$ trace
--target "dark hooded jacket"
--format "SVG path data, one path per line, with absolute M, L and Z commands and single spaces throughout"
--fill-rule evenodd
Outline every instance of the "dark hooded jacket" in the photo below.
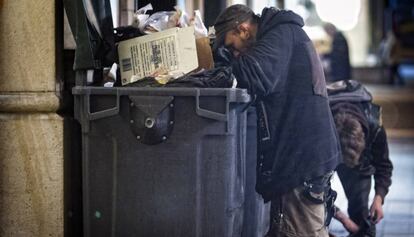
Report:
M 256 105 L 258 113 L 258 138 L 257 191 L 262 194 L 265 200 L 271 199 L 273 195 L 280 195 L 300 185 L 305 181 L 321 176 L 335 169 L 340 158 L 340 149 L 334 124 L 328 102 L 325 81 L 321 64 L 310 39 L 302 29 L 303 21 L 301 17 L 290 11 L 278 10 L 274 8 L 265 8 L 259 20 L 256 44 L 248 51 L 232 62 L 233 71 L 238 81 L 239 87 L 248 89 L 249 93 L 256 99 Z

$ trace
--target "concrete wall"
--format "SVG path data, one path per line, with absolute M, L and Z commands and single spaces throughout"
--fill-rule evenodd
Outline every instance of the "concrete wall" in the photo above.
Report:
M 0 0 L 0 236 L 63 236 L 63 119 L 56 114 L 60 101 L 56 95 L 55 15 L 55 1 L 49 0 Z

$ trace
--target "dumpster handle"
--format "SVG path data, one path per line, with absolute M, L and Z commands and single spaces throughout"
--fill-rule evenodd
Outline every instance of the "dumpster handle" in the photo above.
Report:
M 200 108 L 200 91 L 198 88 L 196 91 L 196 114 L 202 117 L 209 118 L 214 120 L 223 121 L 228 121 L 228 116 L 229 106 L 228 97 L 226 97 L 226 113 L 220 113 L 204 109 Z
M 99 119 L 111 116 L 116 115 L 119 113 L 120 97 L 118 92 L 117 90 L 116 97 L 116 106 L 112 108 L 96 112 L 91 113 L 90 110 L 90 93 L 88 93 L 85 97 L 86 115 L 88 119 L 90 121 Z

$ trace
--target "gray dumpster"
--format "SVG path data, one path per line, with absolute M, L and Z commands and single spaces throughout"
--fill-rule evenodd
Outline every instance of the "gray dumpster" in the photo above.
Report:
M 263 199 L 255 190 L 256 181 L 257 149 L 257 120 L 256 111 L 254 107 L 248 109 L 247 120 L 246 157 L 246 171 L 245 192 L 244 213 L 243 224 L 242 237 L 264 237 L 268 230 L 270 223 L 270 202 L 264 203 Z
M 170 237 L 197 236 L 214 237 L 241 236 L 243 220 L 245 176 L 246 127 L 246 112 L 241 110 L 250 99 L 245 90 L 237 89 L 163 88 L 106 88 L 77 86 L 72 90 L 75 97 L 75 114 L 82 127 L 84 236 L 117 236 Z

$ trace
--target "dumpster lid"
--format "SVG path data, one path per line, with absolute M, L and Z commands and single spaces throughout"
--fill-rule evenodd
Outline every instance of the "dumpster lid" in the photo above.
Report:
M 250 96 L 245 89 L 231 88 L 152 88 L 144 87 L 140 88 L 122 87 L 111 88 L 97 87 L 88 87 L 76 86 L 72 89 L 73 95 L 115 95 L 119 96 L 124 95 L 154 96 L 192 96 L 196 97 L 203 96 L 220 96 L 227 97 L 227 102 L 246 103 L 250 102 Z

